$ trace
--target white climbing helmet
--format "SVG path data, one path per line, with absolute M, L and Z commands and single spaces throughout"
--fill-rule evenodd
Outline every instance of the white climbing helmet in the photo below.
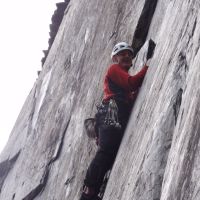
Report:
M 114 55 L 115 55 L 121 51 L 125 50 L 129 50 L 133 53 L 134 53 L 133 50 L 133 48 L 125 42 L 119 42 L 121 43 L 117 43 L 114 47 L 111 54 L 111 59 L 112 59 Z

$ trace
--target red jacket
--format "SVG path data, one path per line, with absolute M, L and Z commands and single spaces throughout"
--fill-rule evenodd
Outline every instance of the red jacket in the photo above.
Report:
M 118 64 L 114 64 L 110 66 L 105 76 L 104 83 L 104 98 L 102 98 L 106 101 L 113 97 L 116 98 L 123 100 L 128 103 L 128 102 L 132 102 L 134 99 L 134 94 L 133 92 L 138 90 L 141 85 L 147 71 L 148 67 L 149 66 L 144 66 L 141 71 L 136 74 L 137 75 L 132 76 L 128 74 L 128 71 L 123 68 Z

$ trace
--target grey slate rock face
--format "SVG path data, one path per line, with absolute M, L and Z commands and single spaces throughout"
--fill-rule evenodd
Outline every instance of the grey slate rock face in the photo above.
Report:
M 199 166 L 200 160 L 200 148 L 199 144 L 200 128 L 200 83 L 200 54 L 199 50 L 200 40 L 200 4 L 198 0 L 183 1 L 179 0 L 160 0 L 147 12 L 152 14 L 151 19 L 142 17 L 144 9 L 152 1 L 142 0 L 85 1 L 71 0 L 65 12 L 64 17 L 43 68 L 25 103 L 13 129 L 8 142 L 0 157 L 0 169 L 5 169 L 0 174 L 0 200 L 65 200 L 78 200 L 86 170 L 96 151 L 95 143 L 87 138 L 83 131 L 83 120 L 92 117 L 96 111 L 95 104 L 99 102 L 102 98 L 103 77 L 110 62 L 110 53 L 114 44 L 119 41 L 139 41 L 138 53 L 135 59 L 132 73 L 139 71 L 146 47 L 140 48 L 146 39 L 152 38 L 157 45 L 146 76 L 133 109 L 131 118 L 117 156 L 103 199 L 110 200 L 200 200 L 200 176 Z M 147 34 L 140 33 L 136 39 L 137 26 Z
M 42 64 L 42 66 L 43 66 L 46 59 L 48 55 L 50 49 L 53 43 L 57 33 L 62 20 L 64 15 L 65 10 L 67 7 L 69 3 L 69 0 L 65 0 L 65 2 L 56 3 L 56 8 L 57 6 L 56 10 L 55 10 L 51 20 L 53 22 L 50 25 L 50 31 L 49 33 L 50 37 L 48 42 L 49 46 L 47 50 L 43 50 L 44 56 L 41 60 Z
M 4 182 L 4 181 L 6 178 L 9 172 L 12 168 L 16 161 L 20 153 L 19 151 L 13 158 L 9 159 L 6 160 L 1 163 L 0 164 L 0 181 L 1 179 L 0 186 L 0 193 L 1 191 L 2 186 Z

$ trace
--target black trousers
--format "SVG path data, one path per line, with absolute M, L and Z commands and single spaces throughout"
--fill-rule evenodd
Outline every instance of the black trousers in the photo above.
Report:
M 101 119 L 100 120 L 98 127 L 99 143 L 99 147 L 94 158 L 91 163 L 87 171 L 84 183 L 86 186 L 91 187 L 95 189 L 96 193 L 98 193 L 103 181 L 105 175 L 107 171 L 111 169 L 115 160 L 121 141 L 123 137 L 126 126 L 126 125 L 128 121 L 130 110 L 131 108 L 126 106 L 126 105 L 118 103 L 119 115 L 119 119 L 122 126 L 122 127 L 123 128 L 119 129 L 112 127 L 105 127 L 101 121 Z M 101 115 L 100 118 L 103 118 Z

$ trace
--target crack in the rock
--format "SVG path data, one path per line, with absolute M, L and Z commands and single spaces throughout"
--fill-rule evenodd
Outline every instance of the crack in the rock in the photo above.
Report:
M 72 177 L 67 179 L 65 182 L 65 184 L 66 186 L 73 182 L 73 181 L 75 177 L 76 176 L 72 176 Z
M 62 149 L 65 136 L 70 122 L 70 119 L 69 119 L 64 130 L 60 140 L 60 142 L 57 149 L 55 150 L 56 152 L 55 151 L 55 156 L 53 156 L 46 166 L 45 169 L 44 173 L 40 181 L 40 184 L 35 187 L 29 194 L 25 196 L 22 200 L 32 200 L 37 196 L 43 191 L 44 191 L 44 189 L 47 183 L 51 167 L 51 166 L 59 157 Z
M 180 88 L 177 93 L 175 103 L 173 104 L 173 108 L 175 120 L 175 124 L 176 126 L 178 116 L 179 114 L 181 104 L 182 100 L 182 96 L 183 90 L 184 89 Z
M 15 198 L 15 192 L 12 197 L 12 200 L 16 199 Z
M 177 65 L 177 67 L 176 74 L 183 66 L 185 70 L 185 72 L 187 72 L 189 68 L 186 57 L 186 53 L 182 51 L 179 53 L 179 58 L 178 56 L 179 61 L 179 65 Z
M 21 150 L 13 157 L 14 158 L 8 159 L 0 163 L 0 192 L 1 194 L 1 190 L 5 180 L 11 169 L 12 169 L 20 154 Z
M 132 46 L 134 50 L 134 54 L 136 57 L 136 55 L 145 42 L 148 34 L 149 28 L 151 24 L 152 19 L 157 5 L 158 0 L 146 0 L 141 14 L 137 25 L 136 30 L 133 37 Z
M 192 31 L 191 35 L 191 39 L 193 36 L 196 28 L 197 22 L 197 18 L 195 18 L 195 20 Z

